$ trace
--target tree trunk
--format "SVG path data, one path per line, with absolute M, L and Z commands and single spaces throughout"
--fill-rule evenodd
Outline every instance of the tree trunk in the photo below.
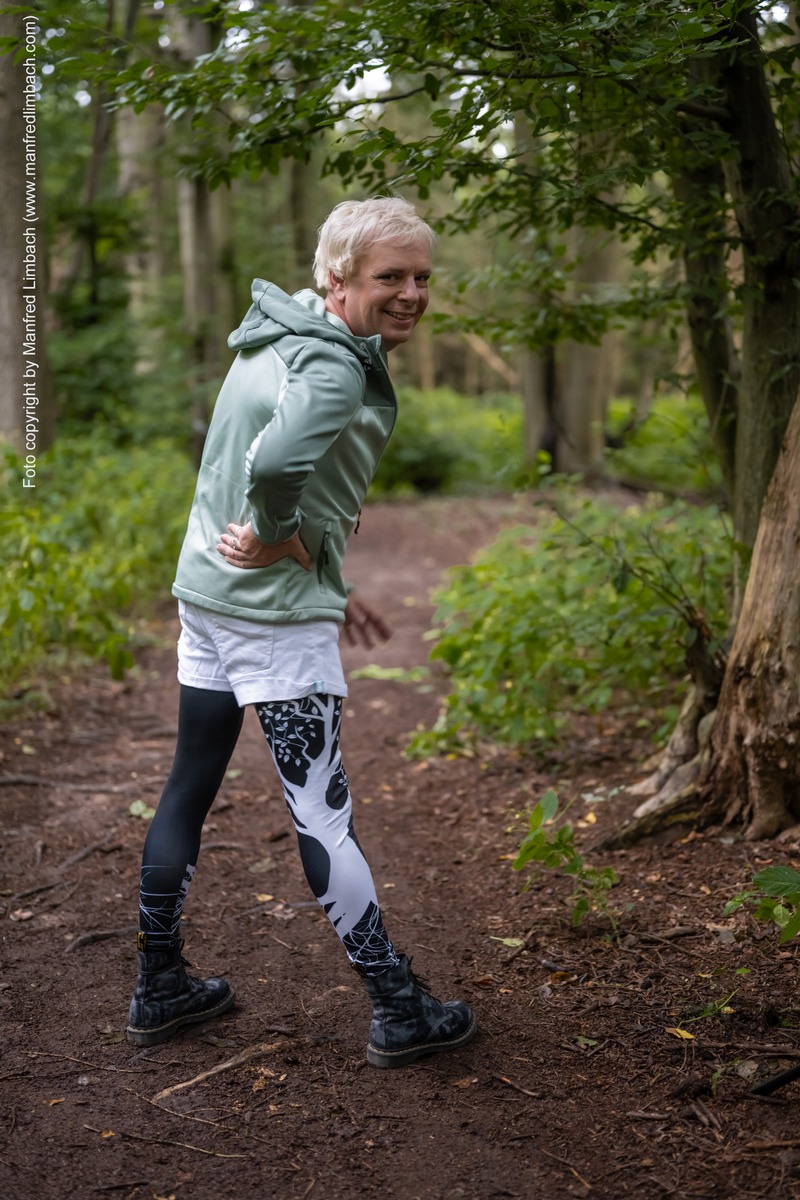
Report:
M 800 293 L 795 282 L 800 270 L 800 207 L 793 189 L 789 160 L 775 124 L 753 10 L 750 5 L 737 16 L 736 30 L 743 42 L 716 66 L 716 80 L 724 87 L 729 115 L 726 129 L 739 152 L 724 159 L 724 169 L 740 235 L 744 275 L 742 291 L 742 347 L 734 451 L 733 525 L 737 542 L 757 545 L 718 704 L 713 736 L 693 762 L 698 783 L 685 783 L 680 765 L 654 798 L 638 808 L 631 823 L 619 836 L 628 841 L 651 829 L 656 812 L 667 818 L 689 791 L 707 797 L 696 819 L 742 823 L 750 837 L 768 836 L 795 820 L 790 794 L 797 785 L 797 755 L 793 747 L 800 720 L 797 711 L 798 625 L 797 564 L 800 553 L 797 473 L 800 469 L 796 400 L 800 384 Z M 636 790 L 652 790 L 654 776 Z M 769 505 L 763 501 L 769 485 Z M 792 416 L 791 438 L 786 430 Z
M 234 182 L 219 187 L 210 193 L 212 235 L 215 258 L 215 272 L 218 283 L 214 324 L 218 342 L 216 354 L 218 361 L 223 364 L 232 357 L 227 344 L 228 336 L 239 324 L 249 304 L 250 297 L 249 286 L 244 296 L 240 287 L 237 269 L 236 238 L 237 231 L 234 189 Z
M 195 461 L 199 464 L 206 436 L 211 404 L 210 387 L 218 383 L 222 362 L 221 345 L 222 339 L 218 311 L 218 264 L 211 192 L 204 178 L 179 178 L 177 190 L 180 255 L 183 283 L 183 313 L 186 332 L 188 336 L 190 365 L 188 387 L 192 397 L 191 442 Z M 173 11 L 170 17 L 173 40 L 178 53 L 190 61 L 212 51 L 221 32 L 218 28 L 195 17 L 191 9 L 184 12 Z M 225 339 L 231 330 L 224 330 Z M 192 137 L 188 129 L 185 136 Z
M 730 287 L 726 264 L 728 235 L 723 214 L 712 210 L 709 218 L 709 198 L 724 195 L 724 177 L 721 164 L 700 164 L 692 170 L 686 168 L 673 179 L 673 192 L 681 208 L 685 232 L 682 251 L 688 289 L 687 319 L 696 374 L 709 423 L 712 442 L 721 468 L 726 497 L 732 504 L 735 492 L 735 452 L 740 365 L 734 343 L 729 313 Z
M 800 384 L 800 291 L 795 283 L 800 270 L 800 209 L 786 149 L 775 123 L 752 5 L 737 17 L 736 29 L 745 42 L 724 64 L 721 73 L 731 115 L 730 132 L 738 148 L 738 158 L 726 157 L 724 166 L 741 236 L 744 262 L 742 360 L 736 439 L 736 483 L 734 501 L 734 530 L 737 540 L 752 546 L 757 531 L 762 501 L 771 478 Z
M 136 366 L 138 372 L 151 371 L 156 365 L 159 346 L 163 340 L 163 330 L 157 319 L 158 299 L 166 272 L 166 244 L 164 187 L 159 168 L 159 158 L 165 139 L 163 112 L 160 106 L 152 105 L 137 114 L 132 107 L 122 106 L 117 115 L 116 132 L 119 167 L 119 190 L 121 198 L 131 199 L 137 206 L 142 229 L 140 240 L 125 255 L 125 265 L 128 284 L 128 304 L 137 347 Z
M 705 821 L 721 817 L 727 823 L 742 823 L 749 838 L 769 837 L 800 820 L 800 575 L 797 568 L 800 545 L 800 399 L 795 406 L 763 508 L 742 608 L 721 692 L 712 740 L 712 761 L 701 789 L 706 801 L 702 814 Z
M 526 464 L 535 464 L 541 451 L 554 454 L 557 438 L 556 412 L 558 405 L 557 374 L 554 347 L 549 346 L 542 353 L 531 350 L 523 351 L 520 362 L 520 387 L 523 409 L 523 453 Z
M 590 480 L 602 474 L 605 445 L 605 430 L 608 408 L 615 383 L 618 335 L 608 330 L 598 345 L 566 341 L 562 358 L 558 429 L 555 457 L 556 469 L 568 473 L 580 473 Z M 608 234 L 600 235 L 578 230 L 575 253 L 578 261 L 573 277 L 576 300 L 594 302 L 603 287 L 616 281 L 620 267 L 619 244 Z
M 183 283 L 184 321 L 189 340 L 190 373 L 189 388 L 193 397 L 191 429 L 193 453 L 198 464 L 202 453 L 209 416 L 208 384 L 221 373 L 217 338 L 214 323 L 216 313 L 214 263 L 210 200 L 208 188 L 203 179 L 181 179 L 178 185 L 179 229 Z
M 24 70 L 22 63 L 14 64 L 13 54 L 7 53 L 0 57 L 0 161 L 4 165 L 0 177 L 0 243 L 4 247 L 0 259 L 0 347 L 4 368 L 0 376 L 0 437 L 21 451 L 23 444 L 24 413 L 23 402 L 23 375 L 25 360 L 23 356 L 24 314 L 22 283 L 25 276 L 25 168 L 23 108 Z M 18 36 L 22 40 L 23 21 L 18 16 L 0 15 L 0 37 Z
M 0 378 L 0 437 L 29 457 L 28 493 L 33 496 L 36 457 L 50 447 L 55 436 L 56 406 L 47 347 L 47 268 L 43 218 L 39 188 L 39 156 L 34 85 L 36 66 L 35 42 L 27 44 L 25 59 L 15 66 L 13 52 L 0 56 L 0 243 L 0 346 L 3 368 Z M 0 15 L 0 36 L 19 38 L 21 45 L 25 34 L 34 35 L 34 18 Z

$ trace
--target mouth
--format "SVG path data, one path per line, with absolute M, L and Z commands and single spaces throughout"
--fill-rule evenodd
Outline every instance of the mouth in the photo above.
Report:
M 397 312 L 389 310 L 384 310 L 385 314 L 394 320 L 402 322 L 406 322 L 413 321 L 416 315 L 416 312 Z

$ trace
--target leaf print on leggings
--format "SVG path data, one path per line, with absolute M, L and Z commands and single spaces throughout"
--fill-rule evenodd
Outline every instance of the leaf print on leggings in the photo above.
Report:
M 310 767 L 324 752 L 326 744 L 326 719 L 315 697 L 308 697 L 301 700 L 258 706 L 257 711 L 263 726 L 270 728 L 269 738 L 280 774 L 292 784 L 302 788 L 306 783 Z

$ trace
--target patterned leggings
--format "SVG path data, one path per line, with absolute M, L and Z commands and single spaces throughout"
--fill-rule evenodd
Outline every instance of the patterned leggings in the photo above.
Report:
M 302 863 L 310 886 L 343 943 L 351 961 L 372 975 L 397 963 L 397 955 L 384 927 L 370 870 L 354 832 L 350 792 L 339 749 L 342 703 L 339 697 L 317 695 L 301 699 L 257 704 L 256 710 L 276 764 L 297 834 Z M 142 864 L 140 903 L 140 929 L 147 934 L 147 949 L 162 949 L 178 940 L 181 915 L 197 859 L 203 822 L 224 775 L 241 727 L 242 713 L 230 694 L 182 687 L 176 760 L 145 843 Z

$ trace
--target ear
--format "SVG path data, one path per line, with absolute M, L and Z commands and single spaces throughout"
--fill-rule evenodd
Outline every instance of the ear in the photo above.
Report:
M 346 291 L 346 284 L 343 278 L 339 277 L 331 270 L 328 277 L 328 294 L 340 300 L 344 299 Z

